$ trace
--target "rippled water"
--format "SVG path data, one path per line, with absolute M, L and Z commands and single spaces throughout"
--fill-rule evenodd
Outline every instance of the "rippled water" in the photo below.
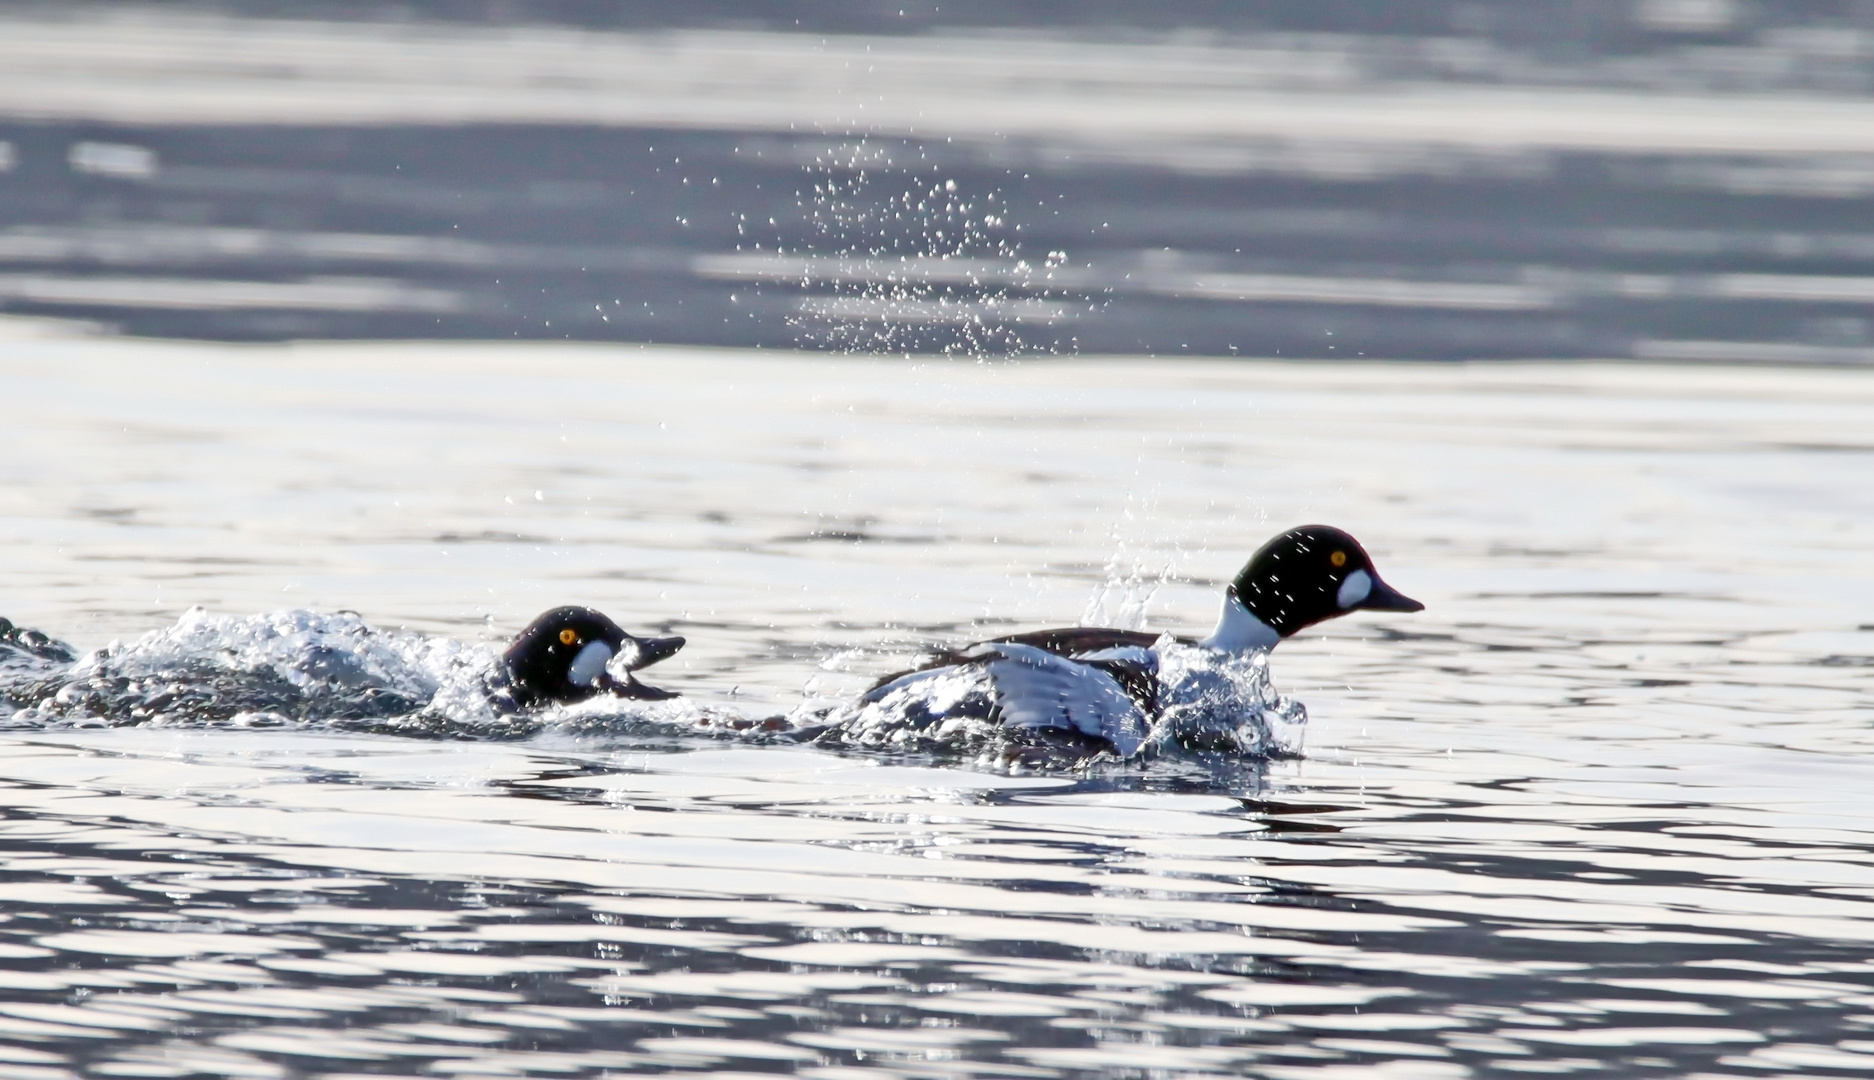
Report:
M 638 1071 L 1019 1077 L 1069 1075 L 1478 1076 L 1608 1070 L 1620 1075 L 1857 1075 L 1874 1065 L 1874 766 L 1874 491 L 1874 379 L 1864 373 L 1607 366 L 1323 366 L 1113 360 L 984 365 L 574 348 L 234 347 L 19 340 L 0 347 L 8 404 L 0 506 L 0 614 L 91 650 L 216 620 L 344 619 L 437 655 L 480 656 L 546 606 L 575 600 L 693 643 L 657 671 L 701 713 L 759 716 L 849 695 L 927 646 L 1076 617 L 1184 632 L 1207 630 L 1220 586 L 1268 533 L 1307 519 L 1347 526 L 1425 613 L 1330 622 L 1276 650 L 1274 684 L 1309 706 L 1304 756 L 1268 763 L 1218 757 L 1015 773 L 947 758 L 778 744 L 716 729 L 549 724 L 496 739 L 421 739 L 319 726 L 166 726 L 163 711 L 99 731 L 30 716 L 2 735 L 0 1070 L 11 1076 L 592 1075 Z
M 1874 365 L 1874 21 L 1863 1 L 1565 0 L 1537 5 L 1450 0 L 937 3 L 709 2 L 177 0 L 165 4 L 0 4 L 0 307 L 177 339 L 536 339 L 975 355 L 1101 353 L 1411 359 L 1621 358 Z

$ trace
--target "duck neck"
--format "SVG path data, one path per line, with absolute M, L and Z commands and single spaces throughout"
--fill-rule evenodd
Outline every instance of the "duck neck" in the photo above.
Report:
M 1272 649 L 1281 639 L 1281 635 L 1273 628 L 1253 614 L 1237 597 L 1233 590 L 1225 593 L 1221 616 L 1214 632 L 1198 644 L 1208 648 L 1237 653 Z

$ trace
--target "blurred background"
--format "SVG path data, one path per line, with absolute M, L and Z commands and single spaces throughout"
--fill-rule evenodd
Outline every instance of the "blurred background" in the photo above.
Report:
M 84 321 L 102 332 L 244 340 L 311 338 L 561 339 L 991 355 L 1074 352 L 1445 359 L 1538 357 L 1874 364 L 1874 0 L 1231 0 L 1011 0 L 354 2 L 230 0 L 218 3 L 0 3 L 0 315 Z

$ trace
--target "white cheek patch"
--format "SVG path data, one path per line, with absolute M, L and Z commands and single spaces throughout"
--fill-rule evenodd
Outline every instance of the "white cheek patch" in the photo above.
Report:
M 596 685 L 614 654 L 609 645 L 602 641 L 593 641 L 584 646 L 574 658 L 567 671 L 568 681 L 575 685 L 584 686 Z
M 1339 588 L 1337 595 L 1338 606 L 1344 611 L 1365 600 L 1372 590 L 1372 578 L 1365 570 L 1357 570 L 1347 576 Z

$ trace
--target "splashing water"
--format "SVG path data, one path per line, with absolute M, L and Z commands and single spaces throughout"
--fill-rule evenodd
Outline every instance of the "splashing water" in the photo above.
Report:
M 1143 630 L 1149 607 L 1164 586 L 1175 578 L 1185 553 L 1181 546 L 1170 551 L 1135 549 L 1117 529 L 1112 536 L 1113 548 L 1102 569 L 1102 581 L 1083 607 L 1077 626 Z M 1133 508 L 1128 504 L 1126 519 L 1135 517 Z M 1129 504 L 1134 496 L 1128 492 Z M 1151 516 L 1149 506 L 1144 515 Z
M 978 765 L 1039 764 L 1089 764 L 1101 758 L 1116 759 L 1111 747 L 1054 731 L 1015 731 L 1003 725 L 995 685 L 982 665 L 961 665 L 895 688 L 875 700 L 835 706 L 802 706 L 790 719 L 799 726 L 826 725 L 815 741 L 822 745 L 974 756 Z M 1255 758 L 1292 756 L 1300 754 L 1306 721 L 1305 706 L 1275 690 L 1269 675 L 1267 652 L 1232 654 L 1176 641 L 1167 634 L 1152 646 L 1158 658 L 1158 712 L 1136 758 L 1218 753 Z
M 0 618 L 0 709 L 10 712 L 18 709 L 34 697 L 36 688 L 56 679 L 58 673 L 78 659 L 77 653 L 68 646 L 32 629 L 16 627 L 8 620 Z
M 867 703 L 809 699 L 786 716 L 753 717 L 734 708 L 680 698 L 652 703 L 604 696 L 519 714 L 499 707 L 499 647 L 372 627 L 354 612 L 322 613 L 301 608 L 245 617 L 216 615 L 196 606 L 172 624 L 128 644 L 115 643 L 83 656 L 38 632 L 0 626 L 0 730 L 101 728 L 278 728 L 371 732 L 429 738 L 514 739 L 543 734 L 648 739 L 695 735 L 758 742 L 813 740 L 825 746 L 935 755 L 988 767 L 1051 765 L 1079 768 L 1115 754 L 1101 741 L 1009 730 L 1002 723 L 992 684 L 978 667 L 959 667 Z M 1203 751 L 1262 758 L 1298 753 L 1306 710 L 1271 687 L 1265 655 L 1233 656 L 1166 638 L 1153 647 L 1159 658 L 1161 713 L 1144 740 L 1143 757 Z
M 545 730 L 574 734 L 655 730 L 737 731 L 760 727 L 738 714 L 685 701 L 645 702 L 606 698 L 518 715 L 496 708 L 493 688 L 499 684 L 499 648 L 413 632 L 375 629 L 354 612 L 326 613 L 297 609 L 244 617 L 216 615 L 196 606 L 174 624 L 127 644 L 116 643 L 82 656 L 37 632 L 6 628 L 0 646 L 0 729 L 123 727 L 269 727 L 368 731 L 424 737 L 519 738 Z
M 46 665 L 10 680 L 4 692 L 18 706 L 6 726 L 303 726 L 325 722 L 384 720 L 432 708 L 463 723 L 494 722 L 495 714 L 481 685 L 494 668 L 494 652 L 423 634 L 386 631 L 370 627 L 357 613 L 292 610 L 245 617 L 217 616 L 197 606 L 184 613 L 176 623 L 127 645 L 115 643 L 63 665 Z
M 1083 609 L 1079 622 L 1082 626 L 1137 630 L 1143 627 L 1149 605 L 1174 571 L 1169 563 L 1154 567 L 1136 559 L 1127 564 L 1116 553 L 1104 566 L 1104 580 Z
M 797 194 L 809 234 L 798 250 L 806 258 L 800 282 L 803 290 L 824 285 L 830 292 L 800 298 L 789 318 L 803 345 L 866 353 L 938 352 L 944 355 L 1012 356 L 1041 347 L 1024 334 L 1024 327 L 1054 323 L 1067 316 L 1067 306 L 1030 295 L 1042 281 L 1016 241 L 1006 198 L 998 188 L 974 194 L 954 179 L 897 170 L 890 152 L 878 144 L 861 140 L 821 150 L 806 168 L 813 182 Z M 1066 257 L 1058 252 L 1049 254 L 1049 268 Z
M 1302 703 L 1277 692 L 1270 678 L 1268 651 L 1236 654 L 1180 643 L 1165 637 L 1153 647 L 1160 657 L 1160 717 L 1153 735 L 1162 749 L 1174 747 L 1191 751 L 1217 751 L 1255 757 L 1279 757 L 1300 755 L 1307 715 Z

